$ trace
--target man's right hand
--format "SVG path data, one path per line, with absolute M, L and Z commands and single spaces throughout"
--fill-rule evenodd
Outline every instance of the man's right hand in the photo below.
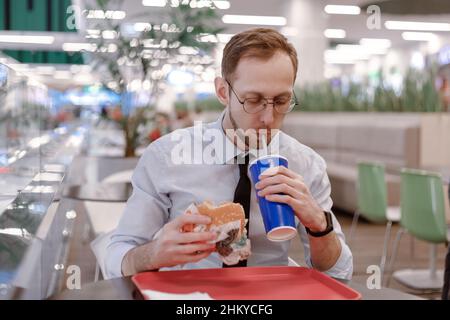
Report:
M 183 226 L 189 224 L 208 224 L 211 222 L 209 217 L 201 215 L 186 214 L 182 214 L 165 225 L 162 230 L 160 236 L 156 239 L 148 243 L 131 250 L 126 254 L 122 266 L 122 274 L 129 275 L 148 270 L 153 270 L 165 267 L 170 267 L 187 263 L 197 262 L 207 257 L 214 251 L 216 247 L 214 243 L 207 243 L 215 239 L 217 235 L 213 232 L 182 232 Z
M 182 232 L 183 226 L 187 224 L 207 224 L 211 223 L 211 218 L 202 215 L 182 214 L 164 226 L 161 235 L 155 240 L 155 244 L 152 265 L 153 268 L 169 267 L 181 264 L 197 262 L 209 256 L 214 251 L 216 247 L 215 243 L 207 243 L 217 238 L 215 232 Z

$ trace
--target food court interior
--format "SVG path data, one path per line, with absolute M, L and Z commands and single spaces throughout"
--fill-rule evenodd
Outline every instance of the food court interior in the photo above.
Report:
M 353 274 L 350 286 L 362 294 L 362 299 L 448 299 L 448 247 L 450 219 L 450 2 L 446 0 L 245 0 L 212 1 L 208 0 L 0 0 L 0 299 L 28 299 L 67 298 L 96 299 L 126 297 L 101 289 L 109 285 L 104 270 L 102 235 L 108 234 L 116 228 L 133 189 L 131 175 L 146 147 L 154 141 L 175 130 L 192 126 L 196 121 L 213 122 L 224 109 L 215 94 L 214 79 L 220 75 L 223 48 L 234 35 L 249 28 L 264 27 L 279 30 L 298 51 L 299 65 L 294 91 L 299 103 L 285 118 L 282 130 L 318 153 L 326 161 L 334 213 L 339 221 L 353 255 Z M 290 264 L 305 265 L 304 249 L 298 236 L 291 243 L 289 251 Z

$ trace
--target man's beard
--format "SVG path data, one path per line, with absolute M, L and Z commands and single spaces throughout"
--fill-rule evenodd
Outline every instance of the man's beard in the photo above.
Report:
M 266 128 L 252 129 L 248 129 L 244 131 L 243 129 L 239 128 L 231 112 L 230 106 L 228 110 L 228 115 L 233 128 L 233 134 L 227 134 L 240 149 L 247 151 L 250 149 L 265 149 L 270 143 L 273 137 L 279 129 Z

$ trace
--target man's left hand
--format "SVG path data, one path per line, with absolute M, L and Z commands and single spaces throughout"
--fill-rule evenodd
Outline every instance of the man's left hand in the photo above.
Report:
M 302 176 L 283 166 L 279 166 L 268 169 L 260 175 L 260 180 L 255 186 L 259 196 L 264 197 L 269 201 L 283 203 L 287 204 L 292 207 L 294 212 L 302 224 L 313 232 L 320 232 L 326 229 L 327 223 L 323 211 L 312 196 Z

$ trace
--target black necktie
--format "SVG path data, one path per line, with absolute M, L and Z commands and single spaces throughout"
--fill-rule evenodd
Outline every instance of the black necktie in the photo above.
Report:
M 237 186 L 235 190 L 233 202 L 241 204 L 243 206 L 245 214 L 245 218 L 248 219 L 248 223 L 246 227 L 247 229 L 247 237 L 249 233 L 250 202 L 251 198 L 251 183 L 247 173 L 249 161 L 249 154 L 243 160 L 242 158 L 238 161 L 240 177 Z M 229 265 L 223 264 L 223 268 L 234 267 L 247 267 L 247 260 L 243 260 L 238 263 L 234 265 Z

